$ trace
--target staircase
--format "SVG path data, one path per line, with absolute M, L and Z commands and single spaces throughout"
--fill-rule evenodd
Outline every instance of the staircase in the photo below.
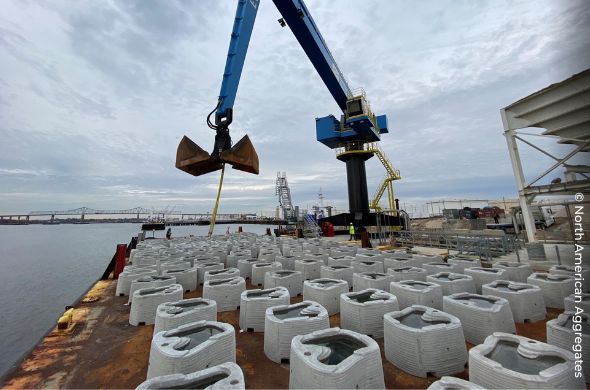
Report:
M 380 146 L 376 143 L 368 144 L 368 150 L 374 153 L 378 158 L 386 170 L 386 174 L 382 180 L 370 204 L 370 209 L 380 210 L 382 209 L 379 202 L 386 189 L 388 193 L 388 202 L 390 211 L 396 209 L 392 182 L 401 179 L 400 171 L 395 169 Z
M 275 188 L 275 195 L 278 195 L 279 201 L 280 206 L 283 211 L 283 218 L 286 220 L 292 220 L 296 219 L 295 210 L 292 204 L 292 201 L 290 191 L 287 180 L 286 173 L 277 172 L 277 176 Z
M 321 230 L 315 219 L 313 215 L 307 214 L 306 214 L 303 221 L 304 222 L 303 229 L 303 234 L 305 238 L 317 238 L 321 236 Z

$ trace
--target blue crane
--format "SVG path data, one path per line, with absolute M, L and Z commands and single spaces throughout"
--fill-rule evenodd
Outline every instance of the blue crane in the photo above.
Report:
M 339 148 L 345 152 L 338 154 L 338 159 L 346 163 L 349 201 L 351 219 L 363 222 L 369 211 L 369 205 L 366 178 L 365 161 L 373 156 L 372 149 L 364 147 L 369 143 L 379 141 L 381 134 L 388 133 L 387 120 L 386 115 L 373 115 L 364 92 L 353 92 L 346 81 L 303 0 L 272 0 L 282 17 L 279 22 L 282 27 L 288 26 L 291 30 L 343 113 L 338 117 L 332 115 L 316 118 L 316 139 L 331 149 Z M 195 176 L 221 169 L 223 163 L 228 163 L 235 169 L 257 174 L 259 170 L 258 156 L 248 136 L 244 136 L 240 141 L 232 145 L 229 128 L 233 118 L 233 108 L 244 63 L 260 0 L 238 0 L 237 8 L 221 87 L 217 104 L 207 118 L 207 126 L 216 131 L 213 153 L 209 154 L 185 136 L 181 139 L 177 152 L 176 167 Z M 214 121 L 210 119 L 215 114 Z

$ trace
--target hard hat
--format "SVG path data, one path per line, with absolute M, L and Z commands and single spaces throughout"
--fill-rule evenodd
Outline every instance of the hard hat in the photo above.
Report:
M 350 222 L 350 226 L 351 225 L 354 223 Z

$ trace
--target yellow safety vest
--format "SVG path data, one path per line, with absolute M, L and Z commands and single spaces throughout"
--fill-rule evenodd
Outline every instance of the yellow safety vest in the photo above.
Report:
M 351 234 L 355 234 L 355 229 L 353 225 L 350 225 L 349 228 L 349 233 Z

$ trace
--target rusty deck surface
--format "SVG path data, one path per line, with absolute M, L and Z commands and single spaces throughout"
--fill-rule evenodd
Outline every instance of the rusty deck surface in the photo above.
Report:
M 129 297 L 115 297 L 116 280 L 98 281 L 85 297 L 99 297 L 95 302 L 77 302 L 74 316 L 75 326 L 68 332 L 62 333 L 55 330 L 48 334 L 36 348 L 23 360 L 18 368 L 7 376 L 4 384 L 5 388 L 134 388 L 146 379 L 153 325 L 135 327 L 128 324 L 129 308 L 126 304 Z M 289 380 L 289 364 L 276 364 L 266 357 L 263 348 L 264 342 L 263 333 L 239 332 L 239 311 L 218 313 L 218 321 L 232 324 L 236 330 L 236 361 L 243 371 L 247 388 L 269 389 L 288 388 Z M 438 378 L 433 377 L 421 378 L 405 373 L 386 360 L 383 351 L 383 339 L 377 339 L 381 349 L 386 388 L 426 388 Z M 546 341 L 546 320 L 531 324 L 516 324 L 518 334 L 541 341 Z M 549 308 L 547 320 L 556 318 L 561 311 Z M 202 292 L 200 287 L 197 291 L 185 294 L 185 298 L 200 297 Z M 331 326 L 339 326 L 339 314 L 330 317 Z M 467 369 L 457 377 L 468 379 Z M 299 296 L 291 299 L 291 303 L 299 302 L 303 299 Z M 249 289 L 255 288 L 248 284 Z

